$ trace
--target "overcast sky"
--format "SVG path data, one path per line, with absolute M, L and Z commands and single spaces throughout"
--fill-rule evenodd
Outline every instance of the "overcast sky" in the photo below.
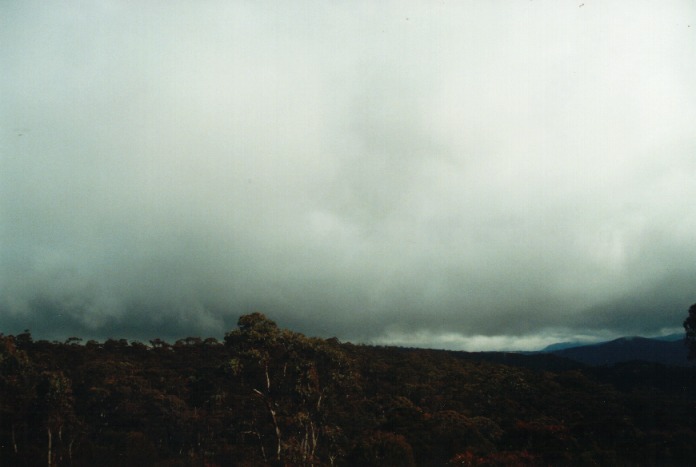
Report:
M 0 331 L 10 335 L 29 328 L 36 338 L 63 339 L 69 337 L 142 339 L 223 336 L 245 312 L 262 311 L 281 325 L 306 334 L 362 342 L 477 350 L 538 348 L 555 341 L 678 332 L 696 293 L 696 5 L 691 1 L 290 1 L 22 1 L 2 1 L 0 22 Z

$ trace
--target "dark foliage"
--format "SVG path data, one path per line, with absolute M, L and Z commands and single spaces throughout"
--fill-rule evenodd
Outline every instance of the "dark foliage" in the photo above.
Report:
M 498 466 L 547 465 L 693 465 L 696 460 L 696 375 L 694 369 L 639 362 L 608 367 L 590 368 L 549 355 L 487 354 L 366 346 L 312 338 L 282 329 L 259 312 L 241 317 L 238 328 L 226 334 L 224 342 L 191 337 L 170 344 L 155 338 L 148 344 L 111 339 L 102 343 L 72 338 L 63 343 L 33 340 L 28 331 L 16 336 L 0 336 L 0 466 L 216 466 L 288 465 L 402 466 L 483 465 Z
M 688 311 L 688 316 L 685 320 L 683 324 L 686 333 L 685 340 L 687 346 L 689 351 L 688 355 L 689 359 L 693 360 L 696 359 L 696 304 L 692 304 Z

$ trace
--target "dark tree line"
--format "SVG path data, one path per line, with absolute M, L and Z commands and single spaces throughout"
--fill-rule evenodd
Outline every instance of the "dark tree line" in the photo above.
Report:
M 33 340 L 29 331 L 15 336 L 0 335 L 0 466 L 164 466 L 341 465 L 345 466 L 536 465 L 692 465 L 696 459 L 696 382 L 693 369 L 635 362 L 608 368 L 588 368 L 552 357 L 519 355 L 504 365 L 483 354 L 355 345 L 310 337 L 281 328 L 261 313 L 241 316 L 237 328 L 225 334 L 224 342 L 190 336 L 171 344 L 156 338 L 146 344 L 113 339 L 83 343 L 76 337 L 61 343 Z
M 696 359 L 696 304 L 693 304 L 688 311 L 688 316 L 683 324 L 686 334 L 685 339 L 687 346 L 689 350 L 688 358 L 692 360 Z

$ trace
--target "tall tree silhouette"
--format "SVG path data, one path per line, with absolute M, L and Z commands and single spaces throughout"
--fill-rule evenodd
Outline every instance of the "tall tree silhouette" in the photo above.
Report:
M 692 360 L 696 359 L 696 304 L 693 304 L 689 309 L 687 317 L 683 324 L 686 332 L 685 341 L 689 349 L 688 359 Z

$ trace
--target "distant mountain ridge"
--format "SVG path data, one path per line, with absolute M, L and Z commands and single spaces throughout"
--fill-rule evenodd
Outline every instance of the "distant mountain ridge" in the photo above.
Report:
M 566 342 L 561 342 L 552 344 L 545 347 L 539 352 L 546 353 L 551 353 L 569 348 L 579 347 L 583 346 L 592 345 L 585 342 L 573 341 L 568 341 Z
M 592 344 L 585 344 L 577 342 L 565 342 L 550 345 L 543 349 L 541 353 L 549 353 L 592 366 L 607 365 L 631 361 L 641 361 L 680 366 L 690 366 L 694 364 L 687 359 L 687 348 L 684 343 L 683 335 L 673 335 L 650 338 L 635 336 L 623 337 L 609 341 Z
M 581 341 L 567 341 L 551 344 L 543 348 L 540 352 L 547 353 L 552 353 L 570 348 L 591 346 L 605 344 L 612 341 L 591 342 Z M 647 337 L 647 338 L 639 336 L 626 336 L 618 339 L 629 339 L 637 337 L 669 342 L 682 341 L 684 340 L 684 333 L 679 333 L 677 334 L 671 334 L 663 336 Z

